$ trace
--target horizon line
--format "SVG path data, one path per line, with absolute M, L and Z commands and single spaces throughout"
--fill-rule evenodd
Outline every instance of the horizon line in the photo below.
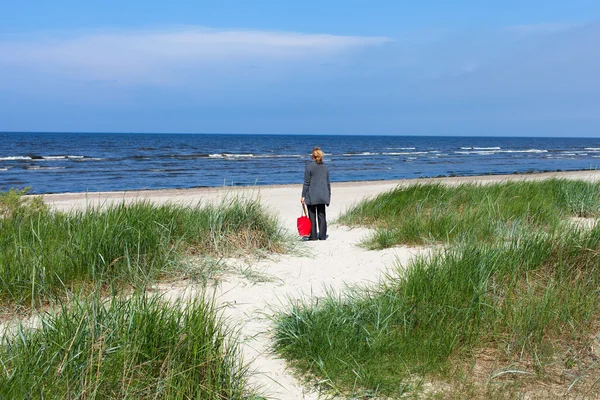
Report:
M 531 136 L 511 135 L 501 135 L 493 134 L 489 135 L 473 134 L 414 134 L 380 134 L 361 133 L 357 134 L 349 133 L 252 133 L 226 132 L 149 132 L 137 131 L 133 132 L 121 131 L 109 131 L 105 132 L 99 131 L 30 131 L 26 130 L 22 131 L 0 131 L 0 134 L 96 134 L 109 134 L 120 135 L 118 134 L 147 135 L 226 135 L 265 136 L 354 136 L 377 137 L 465 137 L 488 138 L 538 138 L 589 139 L 600 138 L 600 136 L 551 136 L 535 135 Z

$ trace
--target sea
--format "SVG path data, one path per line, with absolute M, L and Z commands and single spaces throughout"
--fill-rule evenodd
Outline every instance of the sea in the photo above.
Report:
M 306 163 L 314 146 L 319 146 L 324 151 L 332 182 L 501 174 L 514 174 L 553 171 L 596 170 L 600 164 L 600 138 L 480 137 L 292 135 L 184 134 L 55 133 L 0 133 L 0 191 L 29 188 L 31 193 L 44 194 L 49 193 L 86 192 L 283 184 L 301 184 Z

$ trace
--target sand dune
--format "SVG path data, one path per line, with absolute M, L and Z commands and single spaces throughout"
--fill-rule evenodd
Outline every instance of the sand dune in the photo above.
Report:
M 261 387 L 268 398 L 285 399 L 316 399 L 319 395 L 298 381 L 286 368 L 286 364 L 271 353 L 271 324 L 269 318 L 280 307 L 295 299 L 322 295 L 326 289 L 341 290 L 347 285 L 362 285 L 377 281 L 385 270 L 399 264 L 406 264 L 412 257 L 424 249 L 401 247 L 372 252 L 356 246 L 369 231 L 364 228 L 351 229 L 334 225 L 329 228 L 329 240 L 299 243 L 300 254 L 276 256 L 254 262 L 230 260 L 233 270 L 238 272 L 224 277 L 217 287 L 217 295 L 230 322 L 240 330 L 245 360 L 256 373 L 251 383 Z M 75 194 L 54 194 L 45 196 L 46 202 L 54 208 L 65 211 L 73 209 L 124 201 L 147 200 L 155 202 L 174 202 L 186 204 L 221 201 L 227 195 L 258 196 L 268 209 L 278 215 L 283 225 L 291 231 L 295 230 L 295 221 L 302 211 L 299 202 L 302 185 L 279 186 L 122 192 Z M 468 182 L 486 183 L 510 180 L 548 179 L 553 177 L 596 181 L 600 179 L 600 173 L 593 171 L 546 173 L 526 175 L 490 176 L 389 181 L 338 183 L 332 184 L 332 202 L 327 211 L 329 220 L 334 219 L 351 205 L 366 197 L 373 196 L 401 185 L 434 182 L 452 185 Z M 183 282 L 160 284 L 156 287 L 170 297 L 193 295 L 197 289 Z

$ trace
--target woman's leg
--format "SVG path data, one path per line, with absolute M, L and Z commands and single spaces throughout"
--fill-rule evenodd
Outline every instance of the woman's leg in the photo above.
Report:
M 327 232 L 326 211 L 326 205 L 324 204 L 320 204 L 316 206 L 317 216 L 318 218 L 319 236 L 318 236 L 320 240 L 326 240 L 327 236 Z
M 317 235 L 317 206 L 315 205 L 307 205 L 308 212 L 311 223 L 311 233 L 309 239 L 312 240 L 317 240 L 318 236 Z

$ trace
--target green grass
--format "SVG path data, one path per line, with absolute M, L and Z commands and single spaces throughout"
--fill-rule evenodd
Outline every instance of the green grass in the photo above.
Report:
M 545 181 L 525 182 L 509 182 L 485 185 L 463 184 L 454 187 L 437 184 L 429 184 L 401 187 L 368 200 L 363 201 L 351 208 L 337 220 L 340 224 L 372 226 L 377 230 L 364 244 L 373 249 L 390 247 L 398 244 L 419 245 L 434 242 L 454 242 L 468 239 L 489 240 L 518 224 L 549 228 L 554 227 L 566 217 L 597 217 L 600 211 L 600 184 L 560 179 L 553 179 Z
M 447 242 L 415 260 L 405 267 L 398 265 L 396 272 L 374 287 L 329 294 L 323 298 L 292 304 L 275 319 L 275 350 L 294 365 L 298 372 L 334 393 L 352 396 L 399 396 L 406 393 L 418 396 L 420 381 L 440 379 L 454 383 L 455 398 L 472 397 L 460 391 L 459 376 L 470 384 L 487 386 L 488 382 L 468 382 L 469 368 L 481 352 L 492 354 L 502 366 L 527 370 L 527 378 L 539 383 L 557 371 L 563 372 L 576 365 L 579 371 L 592 370 L 592 378 L 577 373 L 566 383 L 565 390 L 572 381 L 575 389 L 589 394 L 599 391 L 597 375 L 599 365 L 589 353 L 600 322 L 600 223 L 588 229 L 579 229 L 563 220 L 570 216 L 596 216 L 597 210 L 598 185 L 580 182 L 554 180 L 540 183 L 511 183 L 486 186 L 463 185 L 452 189 L 437 185 L 421 185 L 397 190 L 356 206 L 340 221 L 374 225 L 398 232 L 389 243 L 426 243 L 432 240 Z M 569 379 L 560 374 L 549 379 Z M 443 207 L 449 222 L 444 222 Z
M 524 357 L 534 361 L 534 372 L 542 373 L 546 365 L 554 362 L 561 349 L 557 343 L 563 340 L 572 344 L 586 346 L 600 318 L 600 230 L 598 226 L 588 232 L 574 232 L 547 235 L 531 233 L 515 237 L 506 244 L 497 246 L 472 242 L 417 259 L 405 270 L 399 268 L 397 275 L 368 292 L 356 291 L 337 296 L 332 294 L 315 302 L 294 305 L 277 319 L 276 349 L 285 358 L 293 361 L 299 370 L 322 379 L 322 383 L 339 392 L 375 391 L 385 395 L 398 395 L 409 387 L 411 375 L 447 374 L 454 361 L 467 359 L 476 349 L 491 348 L 515 361 Z
M 32 310 L 49 309 L 36 322 L 36 328 L 5 329 L 0 344 L 0 398 L 181 399 L 261 399 L 260 395 L 247 388 L 249 372 L 243 363 L 236 343 L 236 333 L 226 328 L 213 303 L 204 296 L 188 301 L 164 302 L 160 297 L 143 294 L 145 286 L 164 277 L 191 277 L 206 282 L 210 274 L 221 271 L 221 258 L 289 251 L 291 242 L 275 218 L 265 212 L 258 200 L 229 197 L 219 204 L 184 206 L 171 204 L 157 205 L 147 202 L 111 205 L 66 213 L 49 211 L 40 197 L 23 196 L 28 192 L 12 190 L 0 195 L 0 299 L 3 308 L 22 307 Z
M 39 328 L 31 329 L 20 328 L 16 333 L 4 336 L 0 350 L 0 399 L 48 398 L 123 399 L 234 399 L 257 398 L 246 392 L 248 371 L 242 364 L 238 349 L 232 342 L 233 333 L 222 329 L 223 323 L 211 302 L 201 298 L 186 302 L 165 303 L 159 297 L 135 294 L 127 300 L 115 297 L 104 301 L 97 296 L 76 299 L 66 305 L 55 316 L 46 315 L 41 319 Z
M 13 192 L 0 199 L 0 211 L 4 203 L 6 211 L 0 222 L 0 302 L 34 307 L 56 295 L 100 282 L 106 285 L 142 286 L 167 274 L 181 273 L 185 256 L 198 256 L 206 261 L 207 269 L 214 268 L 214 259 L 258 252 L 280 252 L 285 250 L 288 243 L 275 218 L 267 214 L 256 199 L 227 198 L 221 204 L 200 206 L 160 205 L 144 202 L 129 205 L 119 204 L 68 213 L 52 212 L 40 206 L 38 201 L 14 200 L 20 196 Z

